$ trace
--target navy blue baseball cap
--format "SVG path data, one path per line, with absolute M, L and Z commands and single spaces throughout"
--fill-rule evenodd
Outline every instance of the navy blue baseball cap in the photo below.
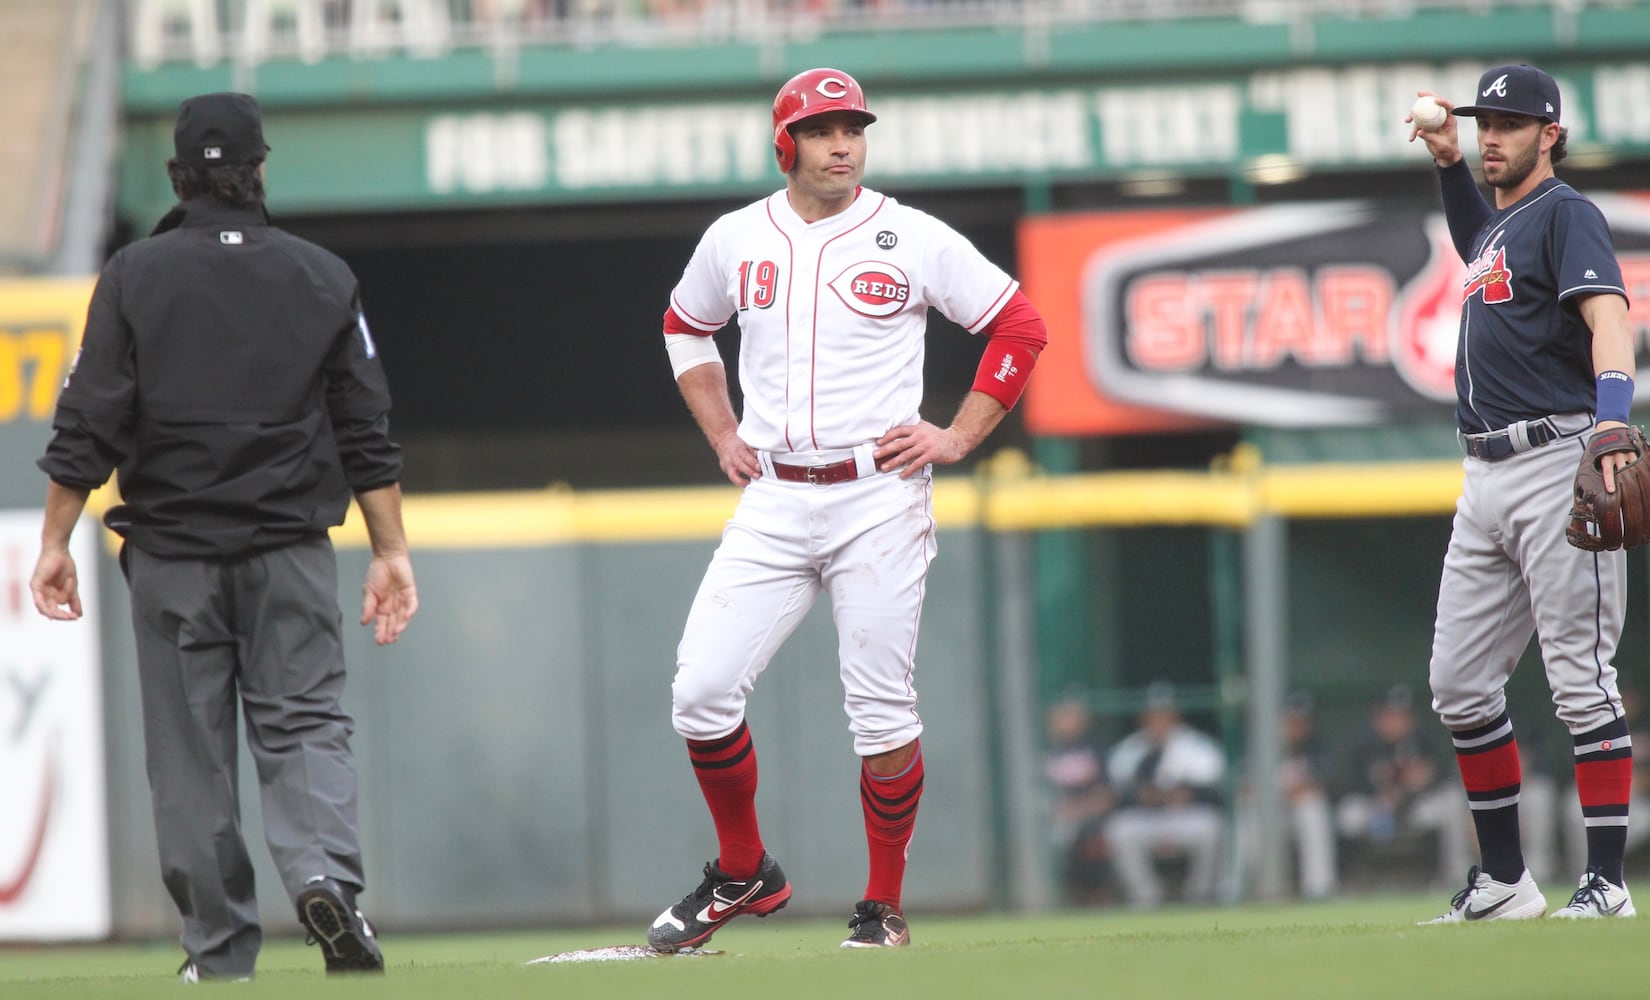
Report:
M 174 129 L 175 158 L 179 163 L 208 166 L 259 163 L 269 150 L 263 139 L 260 107 L 250 95 L 238 93 L 214 93 L 188 98 L 180 105 Z
M 1482 112 L 1495 111 L 1533 117 L 1556 123 L 1560 120 L 1561 103 L 1558 86 L 1550 75 L 1534 66 L 1520 64 L 1499 66 L 1486 71 L 1480 79 L 1474 103 L 1456 107 L 1454 114 L 1473 117 Z

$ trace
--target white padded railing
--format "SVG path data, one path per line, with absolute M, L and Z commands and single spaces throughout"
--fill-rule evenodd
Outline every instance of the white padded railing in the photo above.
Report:
M 1570 11 L 1591 5 L 1619 5 L 1635 0 L 128 0 L 129 54 L 142 68 L 180 61 L 210 66 L 230 57 L 244 63 L 294 59 L 312 62 L 331 55 L 371 58 L 393 52 L 432 56 L 463 48 L 515 49 L 535 45 L 614 46 L 666 45 L 735 40 L 757 43 L 814 37 L 824 32 L 870 28 L 911 31 L 969 25 L 1027 25 L 1049 30 L 1061 24 L 1174 19 L 1197 16 L 1228 16 L 1263 22 L 1293 22 L 1321 14 L 1399 16 L 1425 7 L 1469 10 L 1556 5 Z

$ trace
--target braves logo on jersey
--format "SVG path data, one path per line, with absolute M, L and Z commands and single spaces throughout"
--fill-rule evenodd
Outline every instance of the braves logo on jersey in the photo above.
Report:
M 1469 265 L 1463 289 L 1463 299 L 1481 293 L 1485 304 L 1495 304 L 1510 301 L 1513 297 L 1511 282 L 1513 276 L 1506 261 L 1506 248 L 1498 244 L 1503 234 L 1498 232 L 1489 242 L 1477 258 Z
M 829 286 L 849 309 L 861 315 L 874 318 L 889 317 L 900 311 L 909 302 L 911 291 L 910 282 L 904 271 L 892 264 L 875 261 L 867 261 L 851 265 L 829 282 Z

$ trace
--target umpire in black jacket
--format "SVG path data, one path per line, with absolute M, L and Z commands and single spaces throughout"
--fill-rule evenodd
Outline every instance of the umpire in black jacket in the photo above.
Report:
M 395 642 L 418 607 L 401 514 L 400 450 L 388 437 L 389 392 L 350 269 L 336 256 L 271 226 L 263 205 L 263 139 L 259 106 L 245 94 L 212 94 L 188 99 L 180 107 L 168 172 L 179 201 L 147 239 L 125 247 L 107 262 L 92 297 L 80 352 L 61 395 L 41 468 L 49 477 L 41 552 L 30 585 L 39 612 L 66 621 L 82 614 L 75 565 L 66 547 L 89 494 L 118 466 L 122 503 L 106 512 L 105 523 L 122 536 L 121 563 L 130 587 L 150 783 L 163 880 L 181 914 L 185 980 L 250 978 L 261 942 L 250 860 L 239 827 L 236 724 L 237 696 L 259 777 L 268 846 L 299 918 L 324 951 L 328 972 L 383 970 L 379 945 L 354 901 L 364 884 L 356 817 L 356 775 L 348 741 L 353 723 L 339 703 L 345 680 L 335 558 L 327 530 L 342 523 L 353 491 L 373 546 L 360 621 L 375 624 L 379 644 Z

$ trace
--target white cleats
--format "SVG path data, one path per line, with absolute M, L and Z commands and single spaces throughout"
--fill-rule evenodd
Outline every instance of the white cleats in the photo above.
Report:
M 1467 886 L 1453 897 L 1450 911 L 1431 920 L 1421 921 L 1421 925 L 1500 919 L 1533 919 L 1542 917 L 1548 904 L 1527 869 L 1523 872 L 1517 882 L 1510 884 L 1497 881 L 1475 864 L 1469 871 Z
M 1580 879 L 1578 888 L 1567 905 L 1549 915 L 1554 918 L 1575 919 L 1588 919 L 1635 916 L 1636 912 L 1628 890 L 1609 881 L 1595 869 L 1589 868 Z

